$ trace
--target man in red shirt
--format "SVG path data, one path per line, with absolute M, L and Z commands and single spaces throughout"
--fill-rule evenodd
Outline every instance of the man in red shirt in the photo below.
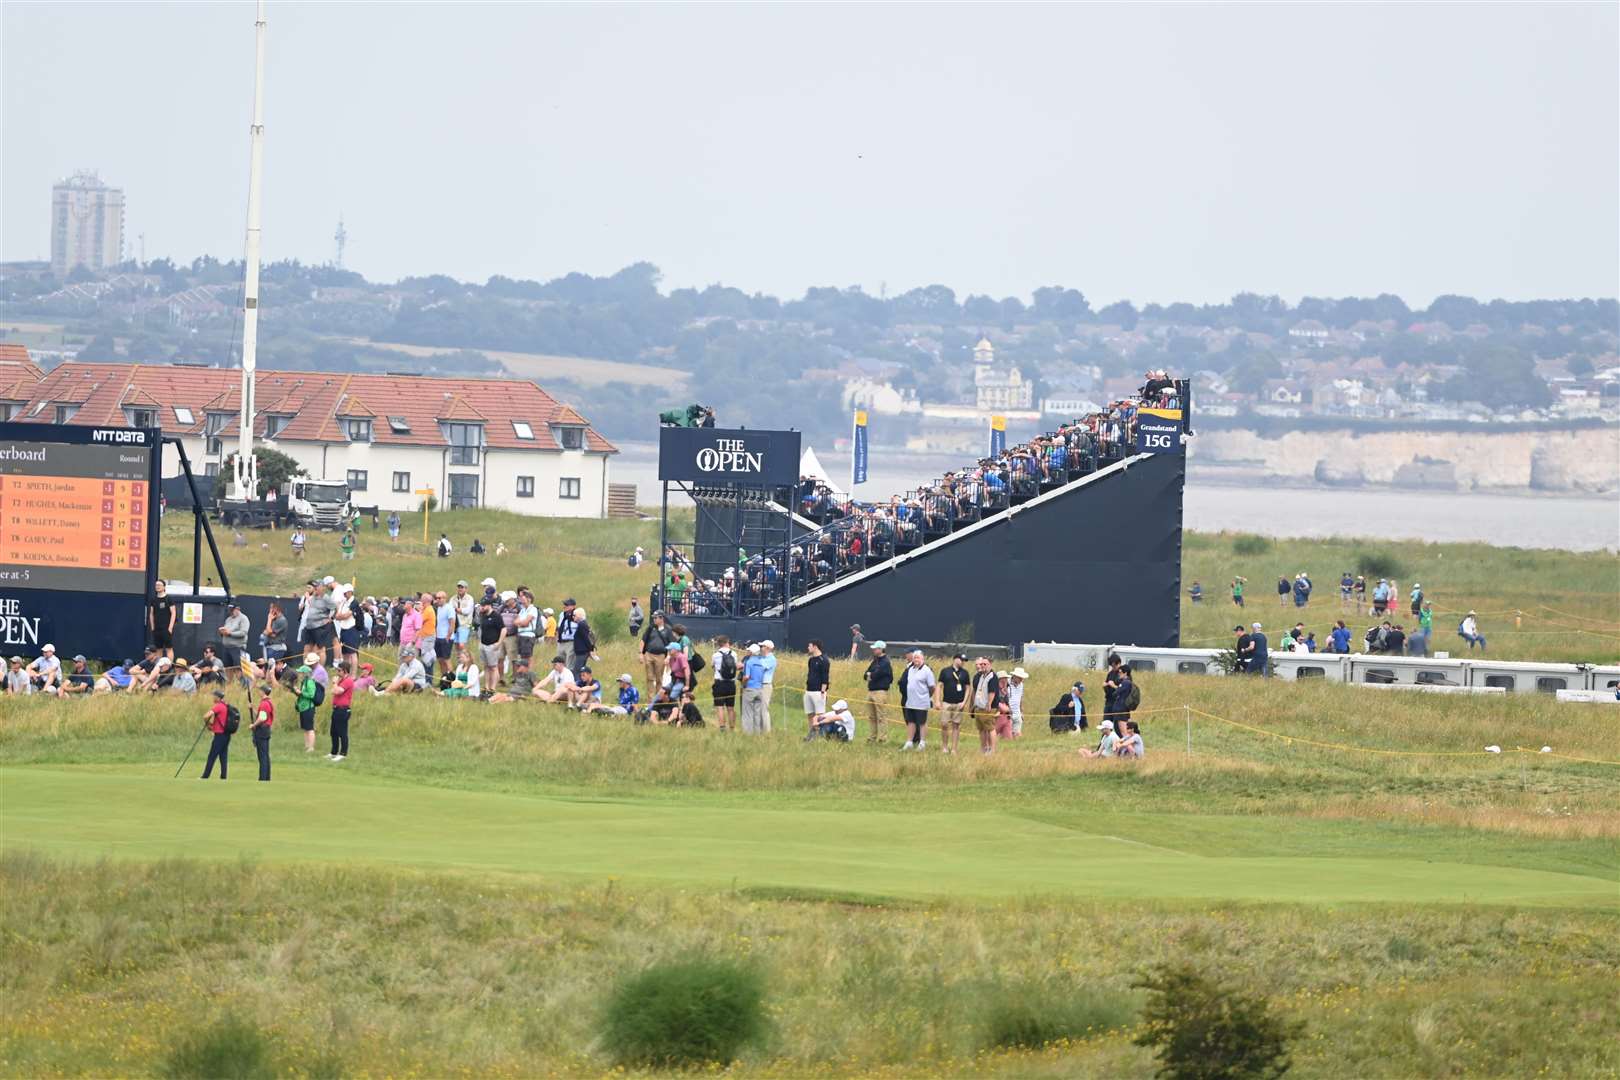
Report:
M 272 687 L 268 684 L 262 684 L 260 688 L 261 697 L 256 707 L 251 727 L 251 735 L 259 766 L 259 780 L 265 782 L 271 780 L 270 740 L 275 717 L 275 710 L 271 695 Z
M 355 685 L 353 673 L 354 661 L 345 659 L 337 667 L 338 677 L 332 691 L 333 707 L 330 726 L 331 751 L 327 759 L 334 762 L 344 761 L 349 752 L 349 724 Z
M 213 693 L 214 702 L 205 718 L 205 723 L 212 736 L 211 745 L 202 778 L 209 779 L 216 759 L 219 765 L 220 779 L 225 780 L 227 776 L 229 742 L 231 737 L 226 730 L 228 710 L 224 700 L 225 692 L 221 689 L 216 689 Z

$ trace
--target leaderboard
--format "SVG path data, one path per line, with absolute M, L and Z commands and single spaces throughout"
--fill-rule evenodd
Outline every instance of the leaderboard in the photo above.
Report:
M 155 433 L 134 429 L 88 428 L 12 423 L 0 427 L 0 584 L 13 588 L 122 593 L 145 593 L 153 559 L 158 449 Z

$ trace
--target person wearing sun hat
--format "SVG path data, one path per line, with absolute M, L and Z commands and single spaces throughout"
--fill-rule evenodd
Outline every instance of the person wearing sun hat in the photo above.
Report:
M 1006 696 L 1010 714 L 1011 737 L 1016 738 L 1021 737 L 1023 725 L 1022 707 L 1025 685 L 1029 677 L 1027 671 L 1021 667 L 1015 667 L 1007 684 Z

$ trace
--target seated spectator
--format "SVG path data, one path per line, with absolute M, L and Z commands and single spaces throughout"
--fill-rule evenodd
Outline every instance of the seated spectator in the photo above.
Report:
M 87 659 L 83 654 L 73 656 L 73 667 L 64 679 L 60 693 L 68 695 L 92 693 L 95 688 L 95 676 L 89 670 Z
M 360 663 L 359 668 L 359 674 L 355 681 L 354 691 L 363 692 L 376 685 L 376 679 L 374 675 L 374 666 L 370 663 Z
M 51 694 L 58 693 L 61 683 L 61 664 L 55 653 L 54 644 L 46 643 L 41 648 L 41 654 L 26 666 L 35 691 Z
M 515 667 L 506 691 L 493 694 L 489 700 L 493 703 L 504 703 L 519 700 L 532 700 L 535 695 L 535 683 L 528 658 L 518 657 L 515 663 Z
M 167 659 L 157 647 L 149 645 L 145 650 L 145 656 L 136 666 L 132 674 L 134 681 L 133 690 L 152 691 L 158 689 L 158 679 L 161 672 L 167 668 Z
M 1101 737 L 1097 748 L 1083 748 L 1079 750 L 1080 755 L 1089 759 L 1102 758 L 1110 758 L 1115 756 L 1119 741 L 1115 733 L 1115 726 L 1112 720 L 1104 719 L 1099 726 Z
M 590 712 L 593 707 L 601 704 L 603 689 L 601 682 L 595 676 L 590 667 L 582 667 L 574 686 L 570 689 L 568 700 L 570 707 Z
M 414 647 L 408 647 L 401 650 L 401 658 L 395 678 L 385 687 L 380 690 L 373 686 L 372 693 L 377 696 L 382 696 L 392 693 L 412 693 L 427 690 L 429 683 L 427 672 Z
M 696 705 L 693 691 L 689 686 L 681 696 L 679 715 L 675 725 L 682 727 L 702 727 L 706 726 L 704 718 L 700 710 Z
M 1126 732 L 1121 738 L 1115 754 L 1122 758 L 1142 759 L 1145 755 L 1145 748 L 1140 733 L 1138 723 L 1134 720 L 1126 720 L 1125 725 Z
M 615 715 L 634 715 L 640 702 L 640 694 L 631 675 L 626 673 L 619 676 L 617 704 L 610 706 L 602 704 L 599 696 L 594 703 L 587 706 L 585 712 L 603 712 Z
M 1475 610 L 1470 610 L 1459 624 L 1458 633 L 1467 643 L 1471 653 L 1476 645 L 1484 652 L 1486 648 L 1486 640 L 1479 628 L 1477 622 L 1477 616 Z
M 534 696 L 539 700 L 550 703 L 567 702 L 570 690 L 577 684 L 575 678 L 562 657 L 558 656 L 552 662 L 553 670 L 535 686 Z
M 101 677 L 95 682 L 95 692 L 113 692 L 127 689 L 134 682 L 131 672 L 134 667 L 134 662 L 127 658 L 120 663 L 106 670 Z
M 15 655 L 10 658 L 8 670 L 6 674 L 5 687 L 7 693 L 18 695 L 28 695 L 34 693 L 34 685 L 25 666 L 25 660 L 19 655 Z
M 641 713 L 638 718 L 639 722 L 660 725 L 670 725 L 679 707 L 679 701 L 671 695 L 669 686 L 661 686 L 653 700 Z
M 197 689 L 197 684 L 194 676 L 189 669 L 188 661 L 184 658 L 177 658 L 173 663 L 174 672 L 170 687 L 173 691 L 183 694 L 194 694 Z
M 806 743 L 820 737 L 840 742 L 851 742 L 855 736 L 855 720 L 846 700 L 840 699 L 833 704 L 830 712 L 811 715 L 809 719 L 809 731 L 805 739 Z
M 437 692 L 442 696 L 453 698 L 469 698 L 468 673 L 466 668 L 453 670 L 450 685 Z
M 1083 696 L 1084 692 L 1084 684 L 1077 680 L 1049 712 L 1049 727 L 1053 734 L 1070 734 L 1087 729 L 1088 725 Z
M 202 656 L 192 668 L 193 673 L 199 687 L 211 684 L 224 684 L 224 664 L 222 658 L 218 657 L 214 644 L 204 644 Z

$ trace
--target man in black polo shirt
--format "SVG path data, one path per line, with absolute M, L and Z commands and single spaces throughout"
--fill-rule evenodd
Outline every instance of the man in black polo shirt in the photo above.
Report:
M 884 713 L 887 707 L 890 689 L 893 684 L 893 673 L 891 664 L 886 655 L 886 642 L 876 641 L 871 644 L 872 658 L 864 673 L 866 683 L 871 732 L 867 740 L 870 744 L 887 742 L 886 719 Z
M 968 691 L 971 683 L 971 675 L 964 666 L 968 656 L 959 653 L 954 656 L 950 664 L 939 672 L 937 683 L 941 722 L 942 753 L 956 754 L 962 719 L 966 712 Z

